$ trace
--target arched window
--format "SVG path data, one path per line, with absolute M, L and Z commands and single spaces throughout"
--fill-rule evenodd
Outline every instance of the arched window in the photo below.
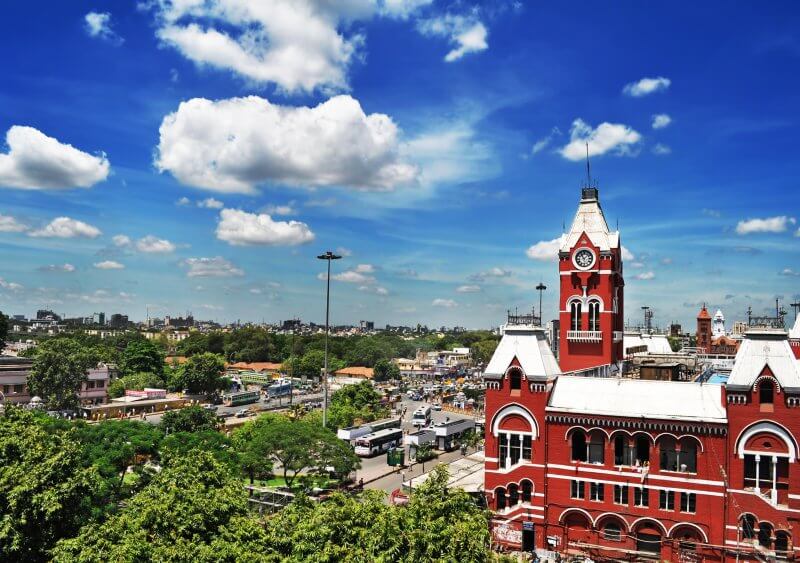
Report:
M 678 458 L 678 470 L 682 472 L 697 473 L 697 442 L 691 438 L 682 438 L 679 443 L 680 451 Z
M 577 331 L 582 330 L 582 318 L 581 303 L 577 301 L 573 301 L 570 306 L 571 326 L 570 330 Z
M 621 541 L 622 537 L 622 531 L 620 525 L 613 521 L 609 521 L 603 529 L 603 535 L 604 539 L 612 541 Z
M 765 522 L 760 522 L 757 536 L 759 544 L 763 547 L 768 549 L 771 548 L 772 542 L 772 529 L 771 525 Z
M 498 437 L 498 458 L 500 467 L 504 468 L 506 464 L 506 460 L 508 456 L 508 441 L 506 433 L 502 432 Z
M 744 539 L 753 539 L 756 534 L 755 529 L 756 525 L 755 516 L 748 514 L 742 516 L 740 523 L 741 527 L 742 537 Z
M 600 303 L 597 301 L 590 301 L 588 310 L 589 316 L 589 331 L 597 331 L 601 330 L 600 325 Z
M 506 508 L 506 493 L 504 488 L 500 487 L 495 489 L 495 493 L 496 509 L 499 510 Z
M 670 436 L 663 436 L 658 440 L 659 449 L 660 469 L 666 471 L 678 471 L 678 452 L 676 440 Z
M 614 445 L 615 465 L 620 465 L 633 466 L 635 463 L 636 455 L 635 448 L 630 445 L 627 437 L 621 434 L 617 434 L 614 439 Z
M 520 499 L 518 486 L 515 484 L 509 484 L 507 489 L 508 491 L 508 506 L 514 506 L 518 504 Z
M 521 388 L 522 373 L 520 369 L 516 368 L 512 368 L 509 372 L 510 388 L 512 390 L 520 390 Z
M 526 479 L 521 482 L 521 494 L 522 502 L 530 503 L 532 498 L 533 488 L 533 483 L 529 480 Z
M 776 531 L 775 536 L 775 544 L 774 548 L 777 554 L 785 556 L 789 550 L 789 537 L 787 532 L 783 531 Z
M 605 435 L 599 430 L 595 430 L 591 432 L 588 447 L 587 456 L 587 460 L 589 463 L 604 464 Z
M 587 455 L 586 437 L 583 431 L 579 430 L 575 430 L 572 435 L 571 442 L 572 458 L 571 456 L 572 461 L 586 461 Z
M 761 404 L 773 404 L 774 400 L 774 385 L 772 381 L 768 379 L 765 379 L 760 382 L 759 387 L 759 400 Z
M 640 465 L 649 464 L 650 456 L 650 441 L 649 437 L 642 435 L 637 436 L 635 443 L 636 445 L 636 462 Z

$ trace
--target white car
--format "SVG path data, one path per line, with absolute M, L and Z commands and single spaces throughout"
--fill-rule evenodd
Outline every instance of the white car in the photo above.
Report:
M 437 403 L 436 403 L 432 405 L 432 409 L 435 411 L 441 411 L 442 409 L 442 405 Z
M 239 418 L 243 418 L 248 416 L 249 415 L 249 411 L 247 408 L 243 408 L 236 412 L 235 417 Z

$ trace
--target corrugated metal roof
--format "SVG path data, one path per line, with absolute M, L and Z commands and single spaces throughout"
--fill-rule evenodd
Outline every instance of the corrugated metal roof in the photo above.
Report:
M 547 411 L 665 420 L 677 420 L 722 423 L 727 421 L 722 386 L 684 382 L 641 380 L 622 378 L 595 378 L 563 375 L 558 377 L 552 391 Z
M 785 331 L 774 329 L 760 329 L 747 332 L 740 346 L 735 359 L 734 366 L 727 384 L 729 388 L 750 388 L 761 374 L 767 365 L 780 385 L 786 389 L 800 391 L 800 366 L 791 349 L 788 339 L 788 335 Z
M 562 372 L 551 350 L 543 328 L 529 325 L 505 325 L 504 334 L 485 371 L 485 376 L 502 376 L 516 356 L 522 369 L 528 378 L 548 379 Z

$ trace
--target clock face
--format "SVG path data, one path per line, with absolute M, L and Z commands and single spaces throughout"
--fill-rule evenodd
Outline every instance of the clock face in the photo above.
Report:
M 594 261 L 594 254 L 590 250 L 586 249 L 582 249 L 577 252 L 574 257 L 574 261 L 577 267 L 583 269 L 587 269 L 593 265 Z

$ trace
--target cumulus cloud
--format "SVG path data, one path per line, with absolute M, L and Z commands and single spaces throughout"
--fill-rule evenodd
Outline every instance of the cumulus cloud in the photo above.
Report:
M 658 143 L 653 146 L 652 151 L 653 154 L 661 156 L 671 154 L 672 150 L 669 146 L 661 143 Z
M 451 299 L 437 298 L 432 301 L 431 305 L 435 307 L 452 308 L 457 307 L 457 302 Z
M 651 271 L 645 271 L 647 272 L 642 272 L 633 277 L 636 279 L 645 281 L 655 279 L 655 273 Z
M 640 97 L 661 91 L 665 91 L 671 84 L 671 80 L 664 77 L 659 77 L 655 78 L 643 78 L 636 82 L 630 83 L 624 86 L 623 91 L 624 94 L 634 97 Z
M 206 257 L 196 258 L 188 258 L 181 263 L 188 268 L 187 273 L 187 277 L 231 277 L 244 275 L 244 271 L 223 257 L 219 256 L 210 258 Z
M 67 217 L 58 217 L 42 228 L 28 233 L 32 237 L 51 238 L 95 238 L 101 234 L 101 231 L 97 228 L 84 222 Z
M 38 271 L 43 272 L 56 272 L 71 273 L 76 270 L 75 266 L 69 263 L 65 263 L 63 264 L 52 264 L 44 266 L 38 268 Z
M 190 204 L 191 200 L 187 197 L 183 196 L 176 201 L 175 204 L 179 206 L 186 206 Z
M 477 285 L 460 285 L 456 290 L 456 292 L 461 293 L 476 293 L 481 291 L 481 287 Z
M 388 190 L 413 183 L 419 174 L 416 167 L 402 161 L 399 155 L 398 128 L 389 116 L 382 114 L 365 114 L 358 101 L 349 96 L 337 96 L 312 108 L 275 105 L 263 98 L 251 96 L 217 101 L 197 98 L 181 103 L 177 111 L 166 116 L 161 125 L 156 165 L 160 171 L 168 171 L 184 184 L 224 193 L 254 193 L 256 185 L 263 183 L 285 184 L 293 186 L 345 186 L 363 190 Z
M 384 14 L 391 16 L 402 18 L 407 18 L 415 11 L 423 6 L 427 6 L 433 3 L 433 0 L 383 0 L 382 10 Z
M 742 235 L 754 233 L 778 233 L 785 232 L 790 225 L 796 224 L 796 218 L 787 216 L 776 216 L 767 218 L 755 218 L 739 221 L 736 227 L 736 233 Z
M 15 218 L 12 216 L 4 215 L 0 214 L 0 232 L 23 232 L 29 229 L 27 226 L 21 223 Z
M 624 261 L 631 261 L 635 260 L 635 256 L 628 248 L 623 245 L 621 248 L 621 256 Z
M 660 129 L 665 128 L 670 125 L 672 121 L 671 117 L 667 114 L 656 114 L 652 116 L 652 129 Z
M 275 221 L 269 214 L 256 214 L 234 209 L 223 209 L 220 213 L 220 219 L 216 231 L 217 238 L 235 246 L 256 245 L 283 246 L 291 246 L 303 244 L 313 241 L 316 237 L 307 224 L 296 221 Z
M 563 237 L 559 237 L 548 241 L 540 241 L 532 245 L 525 251 L 528 258 L 539 261 L 557 261 L 559 249 L 563 241 Z
M 470 276 L 469 279 L 473 281 L 483 281 L 489 278 L 505 278 L 511 276 L 512 272 L 510 270 L 498 267 L 493 267 L 489 269 Z
M 595 156 L 607 153 L 618 155 L 633 155 L 633 148 L 641 141 L 641 135 L 627 125 L 604 122 L 594 128 L 579 118 L 574 120 L 570 130 L 570 142 L 559 151 L 564 158 L 573 161 L 579 161 L 586 158 L 586 146 L 588 142 L 589 156 Z
M 341 246 L 336 248 L 336 254 L 337 254 L 343 257 L 348 257 L 352 256 L 353 252 L 349 249 Z
M 113 244 L 118 247 L 129 247 L 132 243 L 130 237 L 123 235 L 114 235 L 112 239 Z
M 6 141 L 9 151 L 4 154 L 0 153 L 0 186 L 21 189 L 51 189 L 88 188 L 106 179 L 110 170 L 110 164 L 104 154 L 93 156 L 45 135 L 35 128 L 15 125 L 6 132 Z
M 268 214 L 274 216 L 278 215 L 281 216 L 286 216 L 293 215 L 297 214 L 297 210 L 293 207 L 293 202 L 286 205 L 269 205 L 264 208 L 263 211 Z
M 780 273 L 779 271 L 779 275 L 789 277 L 800 277 L 800 272 L 794 270 L 790 268 L 784 268 Z
M 453 62 L 459 60 L 466 54 L 479 52 L 488 49 L 487 37 L 488 33 L 483 23 L 474 17 L 451 14 L 445 14 L 441 16 L 420 20 L 417 26 L 422 35 L 445 37 L 454 48 L 443 57 L 446 62 Z
M 148 235 L 136 241 L 136 249 L 141 252 L 146 253 L 170 253 L 174 251 L 176 247 L 176 245 L 168 240 L 159 238 L 153 235 Z
M 124 39 L 117 34 L 111 27 L 111 14 L 107 12 L 88 12 L 84 18 L 84 26 L 85 30 L 90 37 L 103 39 L 117 46 L 124 43 Z
M 197 202 L 197 206 L 201 208 L 212 209 L 221 209 L 225 206 L 223 202 L 213 198 L 207 198 Z
M 98 262 L 93 264 L 94 268 L 98 269 L 107 270 L 124 269 L 126 267 L 117 261 L 109 260 Z
M 20 291 L 25 287 L 19 283 L 13 282 L 9 282 L 2 278 L 0 278 L 0 288 L 8 290 L 15 292 Z

